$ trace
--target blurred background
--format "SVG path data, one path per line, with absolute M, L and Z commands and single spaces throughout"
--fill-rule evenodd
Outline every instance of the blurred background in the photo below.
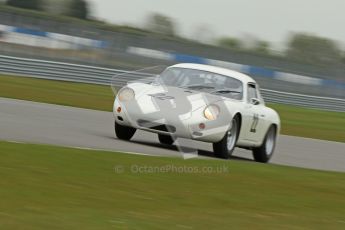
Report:
M 215 65 L 229 68 L 249 74 L 257 80 L 262 88 L 286 92 L 345 99 L 345 55 L 341 29 L 345 18 L 334 12 L 331 22 L 324 15 L 332 16 L 332 10 L 343 9 L 338 4 L 318 3 L 307 0 L 303 4 L 295 1 L 283 4 L 279 1 L 266 0 L 256 4 L 246 1 L 187 1 L 140 1 L 134 0 L 126 1 L 94 0 L 0 0 L 0 55 L 6 56 L 65 62 L 125 70 L 133 70 L 156 65 L 169 65 L 181 62 L 191 62 Z M 320 5 L 317 12 L 311 8 L 312 4 L 325 4 L 326 8 Z M 281 12 L 277 10 L 281 6 Z

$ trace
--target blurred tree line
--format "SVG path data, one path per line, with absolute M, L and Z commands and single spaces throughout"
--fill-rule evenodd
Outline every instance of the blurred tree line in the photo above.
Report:
M 251 42 L 252 44 L 249 46 L 241 39 L 230 37 L 225 37 L 218 39 L 215 43 L 216 45 L 233 51 L 251 53 L 256 55 L 260 55 L 276 57 L 283 57 L 298 62 L 316 65 L 336 65 L 340 63 L 345 64 L 345 51 L 341 49 L 337 43 L 333 40 L 306 33 L 296 33 L 289 37 L 285 51 L 279 55 L 271 48 L 271 44 L 269 42 L 258 39 Z M 90 19 L 89 3 L 85 0 L 7 0 L 5 4 L 15 7 L 23 8 L 27 9 L 51 12 L 57 14 L 83 19 Z M 174 38 L 179 39 L 176 30 L 176 24 L 173 19 L 162 14 L 154 13 L 147 18 L 146 29 L 151 32 L 169 38 Z
M 283 56 L 290 60 L 309 64 L 326 65 L 334 64 L 345 63 L 345 53 L 341 49 L 336 42 L 330 39 L 321 37 L 315 35 L 304 33 L 296 33 L 289 37 L 287 44 L 287 49 L 283 52 Z M 258 40 L 249 48 L 245 46 L 244 42 L 237 38 L 229 37 L 225 37 L 217 40 L 217 45 L 231 50 L 251 52 L 264 55 L 274 55 L 271 48 L 270 43 L 266 41 Z
M 153 32 L 166 35 L 169 36 L 175 36 L 176 34 L 176 26 L 172 19 L 164 15 L 158 13 L 154 13 L 149 16 L 147 22 L 147 29 Z
M 10 6 L 22 8 L 36 10 L 41 10 L 43 9 L 41 0 L 7 0 L 6 4 Z
M 52 13 L 59 14 L 72 17 L 83 19 L 88 19 L 89 15 L 89 6 L 87 0 L 62 0 L 58 1 L 54 0 L 7 0 L 6 3 L 7 5 L 20 8 L 35 10 L 44 11 L 52 11 Z
M 335 65 L 341 63 L 345 63 L 345 52 L 341 50 L 341 49 L 336 42 L 330 39 L 321 37 L 315 35 L 304 33 L 296 33 L 289 37 L 286 50 L 279 55 L 293 61 L 316 65 Z M 216 43 L 216 45 L 231 50 L 268 56 L 277 56 L 276 52 L 271 48 L 271 44 L 266 41 L 258 39 L 252 39 L 250 46 L 244 41 L 240 39 L 231 37 L 222 37 Z M 147 29 L 155 33 L 159 33 L 168 36 L 176 36 L 176 25 L 173 20 L 165 15 L 154 13 L 148 19 Z
M 291 59 L 299 61 L 303 61 L 307 62 L 311 64 L 315 63 L 326 64 L 333 64 L 337 63 L 341 61 L 341 51 L 340 47 L 336 43 L 336 42 L 330 39 L 320 37 L 302 33 L 298 33 L 291 37 L 288 43 L 288 48 L 286 52 L 286 56 Z

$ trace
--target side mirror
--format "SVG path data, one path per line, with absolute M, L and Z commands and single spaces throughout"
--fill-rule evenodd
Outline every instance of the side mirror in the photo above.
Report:
M 255 98 L 251 98 L 251 104 L 255 105 L 259 105 L 261 103 L 259 99 Z

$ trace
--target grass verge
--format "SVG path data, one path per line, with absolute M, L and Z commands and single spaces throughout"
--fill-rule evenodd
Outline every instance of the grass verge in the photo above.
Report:
M 4 97 L 43 102 L 64 105 L 107 111 L 111 111 L 114 97 L 110 87 L 88 84 L 54 81 L 38 79 L 7 76 L 0 76 L 0 97 Z M 292 106 L 275 104 L 268 105 L 277 110 L 281 118 L 282 124 L 282 134 L 298 136 L 336 141 L 345 142 L 345 113 L 323 111 Z
M 328 140 L 332 141 L 345 142 L 345 113 L 339 112 L 332 112 L 313 109 L 304 108 L 295 106 L 284 105 L 278 104 L 269 104 L 268 106 L 276 110 L 279 114 L 281 119 L 282 127 L 282 133 L 288 135 L 298 136 L 305 137 Z
M 0 142 L 0 225 L 2 229 L 141 229 L 296 229 L 345 229 L 345 199 L 345 180 L 344 173 L 328 172 L 264 164 L 256 164 L 251 162 L 206 160 L 195 159 L 186 161 L 178 158 L 148 157 L 109 152 L 85 150 L 48 146 Z M 136 173 L 140 166 L 146 172 Z
M 47 80 L 33 78 L 6 76 L 0 76 L 0 97 L 4 97 L 18 99 L 63 105 L 99 110 L 111 111 L 114 97 L 111 87 L 89 84 L 68 82 Z

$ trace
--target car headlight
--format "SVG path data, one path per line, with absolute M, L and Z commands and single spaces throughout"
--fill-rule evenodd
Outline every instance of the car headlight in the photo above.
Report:
M 218 117 L 220 113 L 220 110 L 218 106 L 216 105 L 210 105 L 206 107 L 204 111 L 204 115 L 206 119 L 211 120 L 216 120 Z
M 122 102 L 130 101 L 130 100 L 134 99 L 135 95 L 134 90 L 130 88 L 126 87 L 124 88 L 123 88 L 119 91 L 118 95 L 118 99 Z

